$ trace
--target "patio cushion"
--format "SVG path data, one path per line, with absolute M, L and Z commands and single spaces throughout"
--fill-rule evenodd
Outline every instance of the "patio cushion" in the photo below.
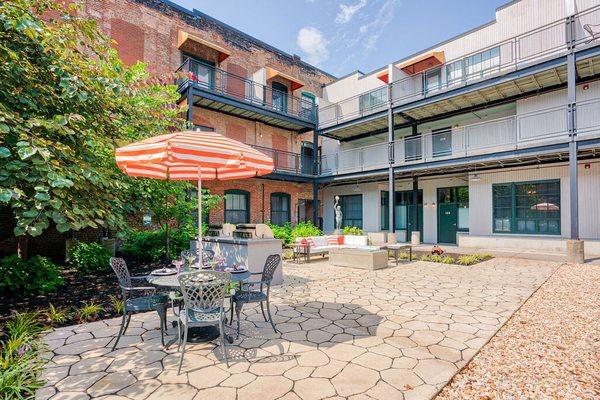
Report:
M 311 238 L 313 241 L 315 246 L 325 246 L 328 244 L 326 236 L 312 236 Z
M 354 246 L 356 247 L 367 246 L 367 236 L 350 235 L 346 235 L 344 238 L 344 243 L 345 245 L 350 247 Z
M 337 235 L 331 235 L 327 236 L 327 243 L 330 245 L 338 245 L 339 243 L 339 236 Z
M 310 249 L 310 253 L 315 253 L 328 252 L 331 247 L 326 245 L 324 246 L 319 246 L 311 247 Z

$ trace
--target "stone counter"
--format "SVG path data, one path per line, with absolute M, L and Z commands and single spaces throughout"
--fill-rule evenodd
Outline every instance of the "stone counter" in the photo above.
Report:
M 216 257 L 223 257 L 228 265 L 247 265 L 251 272 L 262 272 L 265 263 L 268 256 L 272 254 L 277 254 L 281 256 L 282 252 L 283 240 L 277 239 L 246 239 L 227 237 L 205 237 L 203 240 L 204 249 L 210 250 L 214 251 Z M 282 283 L 282 266 L 280 264 L 275 273 L 273 283 L 277 285 Z M 190 246 L 191 250 L 196 250 L 197 241 L 190 241 Z

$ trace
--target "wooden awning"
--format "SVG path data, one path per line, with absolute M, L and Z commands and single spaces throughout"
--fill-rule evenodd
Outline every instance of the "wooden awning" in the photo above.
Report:
M 180 30 L 178 34 L 178 48 L 183 51 L 186 47 L 195 46 L 199 45 L 209 49 L 218 53 L 218 61 L 221 62 L 223 61 L 231 55 L 231 52 L 224 48 L 216 44 L 212 43 L 197 36 L 191 34 L 187 32 Z
M 401 69 L 408 74 L 412 75 L 442 64 L 445 62 L 445 56 L 443 51 L 441 52 L 430 52 L 423 54 L 401 63 L 395 66 Z
M 275 69 L 270 67 L 266 67 L 266 79 L 268 80 L 276 76 L 289 81 L 291 82 L 291 87 L 292 91 L 296 90 L 304 86 L 304 83 L 297 79 L 281 72 Z

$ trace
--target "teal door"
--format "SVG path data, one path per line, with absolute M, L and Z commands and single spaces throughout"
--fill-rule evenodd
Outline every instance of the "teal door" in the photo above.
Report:
M 456 236 L 458 225 L 458 207 L 456 203 L 440 203 L 438 209 L 438 219 L 439 223 L 438 228 L 438 242 L 442 243 L 455 244 L 456 242 Z
M 468 186 L 461 187 L 439 188 L 437 192 L 438 204 L 438 243 L 456 244 L 457 240 L 457 232 L 464 231 L 468 231 L 469 223 L 468 217 L 469 213 L 469 205 Z
M 412 231 L 420 231 L 420 241 L 423 242 L 423 228 L 422 230 L 423 222 L 423 208 L 422 204 L 418 204 L 418 219 L 417 224 L 415 224 L 414 217 L 414 205 L 407 205 L 407 210 L 408 214 L 407 219 L 407 225 L 406 229 L 407 233 L 407 241 L 410 242 L 412 235 Z

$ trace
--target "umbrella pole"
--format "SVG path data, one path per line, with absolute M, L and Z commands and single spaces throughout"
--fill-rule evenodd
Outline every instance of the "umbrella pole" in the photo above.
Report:
M 201 169 L 199 166 L 198 171 L 198 189 L 197 187 L 198 193 L 198 241 L 197 246 L 198 252 L 199 266 L 202 267 L 203 265 L 203 253 L 202 230 L 202 192 L 201 173 Z

